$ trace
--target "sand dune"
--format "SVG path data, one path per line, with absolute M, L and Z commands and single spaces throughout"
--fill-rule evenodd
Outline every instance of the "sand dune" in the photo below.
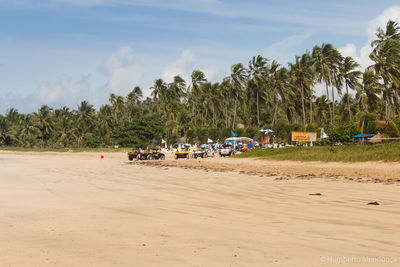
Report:
M 0 266 L 333 266 L 398 266 L 400 262 L 400 196 L 398 183 L 356 183 L 340 177 L 356 177 L 358 171 L 364 179 L 396 179 L 395 171 L 400 170 L 399 164 L 378 165 L 374 168 L 366 164 L 344 165 L 327 165 L 320 163 L 301 163 L 257 161 L 249 159 L 183 160 L 168 160 L 162 163 L 128 162 L 124 153 L 108 153 L 101 161 L 99 153 L 0 153 Z M 305 175 L 306 169 L 315 175 L 304 180 L 297 176 Z M 339 175 L 335 180 L 328 178 L 337 168 Z M 260 173 L 267 168 L 273 176 Z M 376 200 L 380 205 L 366 205 Z M 381 174 L 385 166 L 392 169 Z M 197 169 L 192 167 L 204 164 Z

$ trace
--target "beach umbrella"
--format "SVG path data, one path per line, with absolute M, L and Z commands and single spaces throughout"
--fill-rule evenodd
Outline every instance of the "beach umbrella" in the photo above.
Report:
M 268 133 L 273 133 L 274 131 L 270 129 L 261 129 L 259 130 L 258 131 L 258 132 L 265 133 L 270 134 Z

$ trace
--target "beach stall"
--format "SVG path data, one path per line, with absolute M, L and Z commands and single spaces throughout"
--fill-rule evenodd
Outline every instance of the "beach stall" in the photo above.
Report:
M 271 135 L 274 131 L 270 129 L 262 129 L 258 130 L 258 132 L 263 134 L 262 140 L 260 142 L 261 144 L 266 145 L 270 144 L 271 140 L 270 133 Z
M 365 141 L 373 137 L 373 134 L 361 134 L 353 136 L 353 140 L 354 142 L 358 142 L 362 145 L 364 145 Z

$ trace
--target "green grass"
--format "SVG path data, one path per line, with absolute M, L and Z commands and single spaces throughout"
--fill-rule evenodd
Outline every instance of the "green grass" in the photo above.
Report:
M 129 148 L 117 148 L 119 149 L 111 148 L 31 148 L 11 147 L 0 147 L 0 151 L 6 151 L 27 152 L 126 152 L 132 150 Z
M 277 160 L 309 161 L 340 162 L 358 162 L 375 161 L 396 162 L 400 162 L 400 143 L 389 143 L 385 144 L 378 144 L 370 146 L 361 146 L 349 145 L 330 147 L 332 146 L 297 147 L 290 147 L 275 149 L 257 149 L 233 156 L 239 158 L 247 158 L 252 157 L 264 159 Z

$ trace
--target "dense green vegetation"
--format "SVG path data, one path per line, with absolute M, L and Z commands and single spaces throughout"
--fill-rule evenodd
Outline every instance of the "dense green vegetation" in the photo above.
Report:
M 302 147 L 288 147 L 276 149 L 257 149 L 233 156 L 240 158 L 254 157 L 263 159 L 276 160 L 314 161 L 337 162 L 360 162 L 375 161 L 396 162 L 400 161 L 400 143 L 395 143 L 393 144 L 379 144 L 372 146 L 358 146 L 354 145 L 342 146 L 324 146 Z
M 373 64 L 361 72 L 360 67 L 351 57 L 343 57 L 336 48 L 329 44 L 323 44 L 297 57 L 286 67 L 273 60 L 258 56 L 253 57 L 247 65 L 238 63 L 231 66 L 231 74 L 220 82 L 210 83 L 202 71 L 194 70 L 191 76 L 191 81 L 186 81 L 177 75 L 170 84 L 158 78 L 151 88 L 151 96 L 144 99 L 140 87 L 135 87 L 126 97 L 110 94 L 109 103 L 102 106 L 96 111 L 88 101 L 82 101 L 75 111 L 65 107 L 53 109 L 45 105 L 36 112 L 29 114 L 21 114 L 15 109 L 8 110 L 5 115 L 0 115 L 0 146 L 53 148 L 86 147 L 101 147 L 149 145 L 155 139 L 159 140 L 164 139 L 170 144 L 177 143 L 178 138 L 186 137 L 189 142 L 203 142 L 209 138 L 216 140 L 230 136 L 231 128 L 239 135 L 256 136 L 259 128 L 274 128 L 277 139 L 289 141 L 291 130 L 317 131 L 324 126 L 328 134 L 340 141 L 349 141 L 352 134 L 381 132 L 393 137 L 399 137 L 400 95 L 400 27 L 396 22 L 389 21 L 385 29 L 378 29 L 376 39 L 372 43 L 373 51 L 370 56 Z M 315 89 L 321 83 L 324 87 L 327 93 L 316 98 Z M 389 126 L 376 123 L 377 120 L 387 121 Z

